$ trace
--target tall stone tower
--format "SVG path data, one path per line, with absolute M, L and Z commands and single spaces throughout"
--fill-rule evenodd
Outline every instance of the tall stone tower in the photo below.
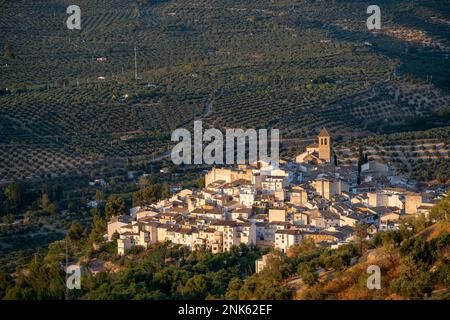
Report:
M 325 128 L 323 128 L 318 137 L 319 151 L 319 158 L 328 163 L 332 162 L 331 161 L 331 138 L 329 134 Z

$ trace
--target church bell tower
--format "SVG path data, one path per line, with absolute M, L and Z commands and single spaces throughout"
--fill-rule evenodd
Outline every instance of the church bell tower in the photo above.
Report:
M 319 153 L 319 158 L 328 163 L 332 162 L 331 161 L 331 138 L 329 134 L 325 128 L 323 128 L 318 137 Z

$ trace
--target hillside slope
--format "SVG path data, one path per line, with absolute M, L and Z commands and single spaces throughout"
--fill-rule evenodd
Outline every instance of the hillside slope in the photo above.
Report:
M 303 286 L 295 295 L 297 299 L 335 299 L 339 300 L 364 299 L 384 299 L 388 300 L 407 299 L 448 299 L 450 295 L 450 283 L 448 278 L 450 255 L 450 223 L 439 222 L 430 226 L 416 234 L 402 240 L 399 233 L 386 233 L 373 243 L 379 242 L 375 248 L 367 249 L 355 264 L 341 271 L 334 271 L 332 276 L 325 279 L 320 279 L 319 283 L 308 287 Z M 366 272 L 369 266 L 380 266 L 381 274 L 381 289 L 368 290 L 367 285 L 367 280 L 370 274 Z

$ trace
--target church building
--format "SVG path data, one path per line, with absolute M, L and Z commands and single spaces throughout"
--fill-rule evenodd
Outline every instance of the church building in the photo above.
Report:
M 312 164 L 320 164 L 331 163 L 332 150 L 331 149 L 331 138 L 326 128 L 323 128 L 318 136 L 318 142 L 313 144 L 306 147 L 306 151 L 296 157 L 296 163 L 307 164 L 307 163 Z

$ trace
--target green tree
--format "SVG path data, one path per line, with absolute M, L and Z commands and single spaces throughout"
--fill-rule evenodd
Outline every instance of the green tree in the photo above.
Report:
M 225 296 L 227 300 L 239 300 L 239 290 L 240 290 L 242 286 L 242 281 L 237 277 L 235 277 L 231 279 L 228 286 L 227 291 Z
M 3 222 L 6 224 L 12 224 L 14 221 L 14 216 L 11 214 L 6 214 L 3 218 Z
M 5 296 L 8 289 L 14 285 L 13 278 L 7 273 L 3 270 L 0 270 L 0 301 Z
M 126 207 L 124 198 L 116 195 L 111 195 L 110 197 L 109 195 L 107 202 L 105 206 L 105 211 L 108 221 L 111 217 L 125 214 Z
M 97 189 L 95 193 L 95 199 L 97 202 L 101 201 L 105 199 L 104 193 L 100 190 Z
M 14 59 L 15 57 L 12 46 L 10 43 L 6 43 L 4 49 L 4 58 L 10 60 L 10 59 Z
M 197 179 L 196 183 L 196 187 L 200 189 L 203 189 L 205 186 L 205 179 L 203 175 L 202 177 L 198 178 L 200 179 Z
M 291 298 L 291 294 L 289 290 L 286 286 L 281 280 L 277 280 L 269 277 L 264 276 L 260 274 L 255 274 L 246 279 L 239 293 L 240 299 L 247 300 L 255 299 L 262 300 L 286 300 Z
M 360 184 L 361 182 L 361 172 L 362 166 L 364 163 L 364 155 L 363 150 L 361 145 L 359 145 L 358 150 L 358 170 L 357 183 Z
M 137 191 L 132 194 L 133 201 L 133 205 L 137 206 L 140 205 L 148 205 L 153 203 L 161 199 L 163 190 L 162 189 L 160 185 L 154 184 L 150 184 L 152 185 L 147 185 L 144 189 Z M 167 194 L 168 190 L 166 189 L 164 192 Z
M 83 238 L 84 230 L 80 223 L 78 222 L 72 222 L 67 234 L 67 238 L 71 241 L 72 244 L 77 245 L 80 243 Z
M 301 241 L 299 245 L 296 245 L 290 248 L 291 253 L 295 256 L 298 256 L 303 254 L 307 254 L 317 250 L 318 249 L 313 239 L 309 237 L 304 237 Z
M 365 223 L 358 223 L 355 228 L 357 243 L 358 244 L 361 251 L 365 249 L 366 245 L 366 239 L 368 235 L 368 225 Z
M 56 203 L 52 203 L 48 206 L 46 211 L 53 217 L 57 217 L 59 210 L 58 205 Z
M 162 199 L 166 199 L 166 198 L 170 197 L 170 191 L 169 184 L 166 182 L 164 182 L 161 187 L 161 193 L 160 198 Z
M 95 208 L 91 211 L 93 212 L 93 217 L 91 227 L 91 233 L 90 231 L 89 239 L 91 243 L 99 242 L 101 241 L 103 236 L 106 232 L 106 222 L 102 218 L 99 213 L 97 208 Z
M 425 293 L 431 293 L 433 285 L 432 284 L 432 275 L 429 270 L 424 263 L 415 261 L 411 256 L 407 256 L 401 259 L 400 270 L 400 276 L 392 281 L 391 287 L 393 291 L 402 296 L 406 298 L 418 299 L 422 298 Z
M 65 293 L 65 275 L 63 269 L 58 266 L 55 262 L 48 264 L 39 259 L 34 259 L 28 267 L 28 272 L 19 274 L 14 286 L 9 288 L 4 298 L 8 300 L 44 300 L 48 299 L 52 300 L 57 299 L 64 299 Z
M 139 179 L 138 184 L 140 189 L 143 189 L 154 184 L 153 178 L 150 176 L 141 176 Z
M 187 298 L 192 299 L 204 299 L 208 293 L 208 284 L 206 280 L 204 275 L 194 275 L 193 277 L 189 278 L 189 279 L 184 286 L 181 291 L 182 295 Z
M 450 221 L 450 191 L 449 191 L 444 199 L 443 199 L 436 205 L 431 209 L 430 215 L 430 219 L 440 221 Z
M 302 277 L 303 282 L 309 286 L 312 286 L 318 282 L 318 276 L 314 267 L 310 264 L 306 263 L 303 263 L 299 265 L 297 270 L 298 274 Z
M 6 198 L 9 209 L 15 212 L 17 212 L 22 205 L 23 203 L 23 191 L 22 187 L 19 183 L 15 182 L 7 186 L 4 190 L 4 194 Z
M 51 203 L 49 197 L 50 196 L 46 193 L 43 193 L 40 200 L 40 208 L 45 211 L 48 212 L 48 209 Z

